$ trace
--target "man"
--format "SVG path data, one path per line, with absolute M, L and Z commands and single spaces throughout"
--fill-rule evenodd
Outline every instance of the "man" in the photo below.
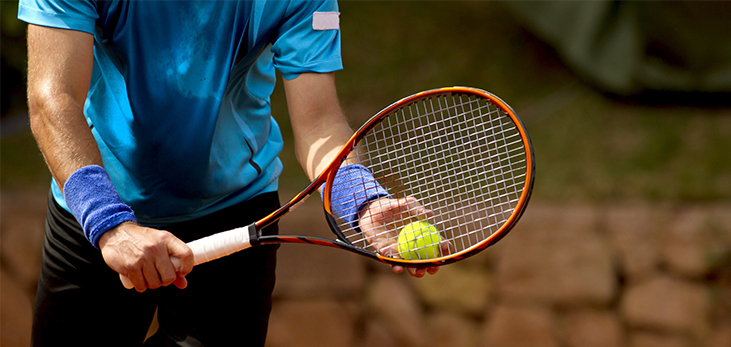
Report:
M 282 167 L 277 156 L 283 144 L 278 126 L 270 115 L 269 98 L 275 83 L 275 70 L 281 72 L 295 139 L 295 152 L 307 176 L 314 179 L 352 134 L 339 108 L 333 72 L 342 68 L 335 1 L 180 2 L 176 1 L 83 1 L 29 0 L 20 2 L 19 18 L 28 22 L 28 96 L 32 130 L 54 178 L 50 196 L 43 264 L 35 307 L 33 339 L 35 345 L 53 345 L 140 346 L 157 306 L 160 329 L 145 345 L 203 346 L 264 345 L 274 280 L 276 247 L 253 248 L 204 265 L 192 273 L 193 257 L 185 242 L 259 220 L 278 206 L 277 179 Z M 129 278 L 137 291 L 126 291 L 120 283 L 118 273 Z M 413 276 L 422 277 L 426 270 L 408 269 Z M 176 270 L 169 257 L 181 259 L 181 267 Z M 277 233 L 276 224 L 263 233 Z

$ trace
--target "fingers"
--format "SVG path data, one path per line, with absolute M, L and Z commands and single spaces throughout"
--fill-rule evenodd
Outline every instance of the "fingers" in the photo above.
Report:
M 100 240 L 100 248 L 105 261 L 111 268 L 127 278 L 126 287 L 131 283 L 138 292 L 142 292 L 148 289 L 153 289 L 174 284 L 178 287 L 184 288 L 188 283 L 184 278 L 193 268 L 193 257 L 192 252 L 188 246 L 169 232 L 155 229 L 142 227 L 133 223 L 129 224 L 123 223 L 104 234 Z M 178 258 L 178 265 L 173 264 L 171 257 Z
M 170 258 L 175 270 L 173 283 L 177 288 L 182 289 L 186 288 L 188 283 L 185 277 L 187 274 L 191 272 L 194 265 L 194 257 L 191 249 L 184 243 L 176 238 L 174 243 L 169 246 L 168 251 L 169 249 Z
M 182 276 L 180 276 L 176 278 L 176 279 L 173 283 L 176 287 L 180 289 L 184 289 L 186 288 L 188 283 L 186 278 Z
M 168 257 L 168 262 L 162 261 L 155 263 L 155 266 L 143 265 L 140 271 L 131 270 L 129 278 L 122 274 L 122 282 L 127 289 L 134 288 L 139 292 L 143 292 L 147 289 L 155 289 L 173 284 L 180 289 L 184 289 L 187 285 L 187 279 L 177 271 L 181 267 L 180 259 Z
M 416 198 L 410 196 L 396 199 L 385 198 L 374 201 L 360 214 L 360 226 L 369 243 L 382 255 L 397 258 L 399 253 L 397 229 L 415 220 L 433 217 L 434 213 L 420 204 Z M 439 267 L 417 268 L 392 265 L 392 272 L 401 273 L 405 271 L 412 277 L 420 278 L 428 274 L 436 274 Z M 451 254 L 451 244 L 445 241 L 440 244 L 441 254 Z
M 452 251 L 453 247 L 451 243 L 449 241 L 445 240 L 440 243 L 440 247 L 441 255 L 444 256 L 451 254 L 452 254 Z
M 178 272 L 173 264 L 170 260 L 170 256 L 166 261 L 164 256 L 156 258 L 156 267 L 155 271 L 159 276 L 159 283 L 158 288 L 162 286 L 167 286 L 171 284 L 176 280 L 178 276 Z M 151 289 L 155 289 L 156 287 L 150 286 Z M 153 272 L 152 276 L 156 275 Z
M 422 268 L 415 268 L 407 267 L 406 269 L 410 276 L 414 277 L 419 278 L 423 277 L 426 273 L 426 269 Z
M 121 275 L 122 282 L 124 286 L 128 289 L 134 288 L 138 292 L 144 292 L 147 288 L 147 283 L 142 275 L 142 272 L 136 271 L 131 273 L 128 275 Z
M 412 267 L 405 267 L 398 265 L 391 265 L 393 272 L 399 274 L 404 272 L 404 269 L 411 277 L 421 278 L 427 274 L 433 275 L 437 273 L 439 269 L 439 267 L 416 268 Z
M 390 237 L 388 238 L 383 238 L 376 242 L 376 248 L 378 252 L 382 255 L 396 258 L 400 258 L 398 248 L 397 238 Z
M 171 239 L 168 245 L 168 251 L 169 257 L 178 260 L 178 264 L 173 264 L 176 272 L 180 276 L 184 276 L 191 272 L 194 265 L 194 258 L 192 250 L 185 243 L 175 237 L 174 239 Z
M 404 272 L 405 269 L 410 276 L 414 277 L 419 278 L 423 277 L 426 273 L 426 269 L 422 268 L 405 267 L 397 265 L 392 265 L 392 271 L 395 273 L 399 274 Z
M 147 285 L 147 288 L 152 289 L 156 289 L 162 286 L 163 284 L 161 277 L 162 274 L 159 274 L 158 265 L 154 263 L 154 266 L 148 266 L 150 265 L 143 266 L 142 271 L 145 280 Z M 163 274 L 165 271 L 163 267 Z M 171 282 L 171 280 L 167 279 Z
M 155 254 L 155 264 L 154 268 L 143 268 L 144 277 L 147 283 L 147 288 L 151 289 L 155 289 L 173 284 L 177 287 L 182 289 L 187 286 L 186 275 L 191 272 L 194 265 L 194 258 L 191 249 L 179 239 L 173 237 L 167 238 L 165 250 L 161 250 Z
M 393 220 L 403 220 L 405 224 L 416 219 L 421 219 L 431 217 L 433 217 L 433 211 L 427 209 L 419 203 L 417 199 L 411 196 L 400 198 L 395 200 L 391 200 L 385 205 L 380 205 L 382 215 L 387 218 Z
M 378 225 L 385 225 L 396 221 L 403 220 L 405 225 L 410 221 L 427 217 L 431 217 L 434 215 L 433 211 L 427 209 L 419 203 L 416 198 L 410 196 L 397 199 L 385 198 L 381 198 L 370 203 L 366 209 L 361 212 L 360 219 L 367 219 L 371 223 Z
M 139 273 L 142 275 L 137 277 L 139 283 L 131 278 L 136 290 L 142 292 L 147 289 L 155 289 L 173 284 L 179 277 L 175 266 L 166 252 L 153 252 L 155 253 L 160 253 L 153 257 L 140 259 L 139 263 L 141 268 L 137 271 L 133 266 L 132 273 Z
M 162 237 L 161 243 L 150 246 L 146 249 L 145 256 L 140 259 L 142 273 L 148 289 L 155 289 L 173 284 L 179 276 L 179 272 L 175 265 L 171 259 L 171 255 L 177 249 L 177 256 L 184 257 L 186 253 L 181 247 L 189 248 L 184 243 L 171 235 Z M 188 261 L 193 256 L 187 255 Z
M 417 199 L 411 196 L 397 200 L 399 201 L 399 205 L 404 207 L 403 211 L 407 213 L 411 217 L 415 217 L 420 219 L 424 217 L 433 217 L 433 211 L 427 209 L 419 203 Z
M 416 198 L 410 196 L 398 199 L 382 198 L 371 202 L 365 210 L 361 212 L 359 224 L 362 231 L 369 243 L 380 253 L 386 255 L 394 255 L 398 253 L 397 245 L 398 230 L 407 224 L 416 220 L 432 217 L 434 213 L 420 204 Z

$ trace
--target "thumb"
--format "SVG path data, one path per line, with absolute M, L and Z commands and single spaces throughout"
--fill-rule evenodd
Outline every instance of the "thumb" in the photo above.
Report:
M 177 272 L 179 276 L 184 276 L 191 272 L 194 265 L 194 256 L 192 250 L 182 241 L 176 238 L 170 241 L 167 246 L 170 257 L 178 260 L 179 264 L 174 264 Z

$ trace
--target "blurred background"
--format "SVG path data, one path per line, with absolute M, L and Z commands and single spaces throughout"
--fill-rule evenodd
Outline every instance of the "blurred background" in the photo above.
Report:
M 426 89 L 457 85 L 479 87 L 502 97 L 524 121 L 534 143 L 537 165 L 534 196 L 522 220 L 506 239 L 482 253 L 420 280 L 392 274 L 387 266 L 329 248 L 289 245 L 281 247 L 269 346 L 630 346 L 634 347 L 681 346 L 731 347 L 731 34 L 731 2 L 520 1 L 340 1 L 344 70 L 336 74 L 342 106 L 354 127 L 399 98 Z M 25 24 L 16 20 L 17 2 L 2 1 L 2 113 L 0 149 L 0 285 L 0 346 L 28 346 L 31 310 L 39 266 L 49 173 L 30 133 L 25 105 Z M 280 221 L 282 232 L 330 235 L 316 197 Z M 308 182 L 296 164 L 289 140 L 282 156 L 287 168 L 281 181 L 282 199 L 289 199 Z M 279 87 L 272 98 L 274 113 L 288 139 L 291 135 L 283 93 Z

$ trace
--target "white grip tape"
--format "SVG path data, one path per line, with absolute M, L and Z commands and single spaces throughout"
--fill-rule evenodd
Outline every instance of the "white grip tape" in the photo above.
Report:
M 187 243 L 194 255 L 194 265 L 198 265 L 213 260 L 223 257 L 244 249 L 251 247 L 250 240 L 250 233 L 249 228 L 255 228 L 255 226 L 251 225 L 215 234 Z M 127 277 L 120 274 L 120 278 L 125 288 L 130 289 L 134 287 L 132 283 Z M 172 257 L 170 259 L 177 272 L 181 266 L 179 259 Z
M 245 226 L 216 234 L 193 241 L 187 244 L 193 252 L 194 256 L 194 264 L 197 265 L 226 256 L 235 252 L 251 247 L 250 243 L 249 228 L 254 226 Z

